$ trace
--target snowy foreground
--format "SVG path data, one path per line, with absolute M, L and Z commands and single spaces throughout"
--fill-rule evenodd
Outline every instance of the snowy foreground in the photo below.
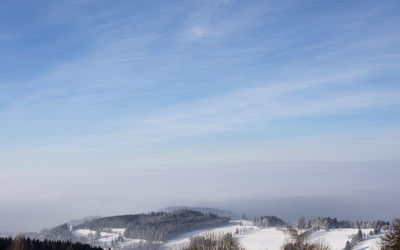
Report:
M 242 220 L 240 221 L 231 221 L 231 224 L 226 226 L 195 231 L 184 234 L 172 240 L 163 243 L 163 248 L 173 250 L 181 250 L 189 243 L 190 237 L 210 233 L 222 234 L 229 233 L 233 234 L 247 250 L 279 250 L 286 237 L 284 233 L 276 228 L 259 228 L 253 225 L 251 221 Z M 344 248 L 347 240 L 350 240 L 351 235 L 356 234 L 358 229 L 336 229 L 328 231 L 320 231 L 316 232 L 311 235 L 311 240 L 322 240 L 329 244 L 333 250 L 340 250 Z M 98 241 L 101 245 L 113 247 L 121 249 L 125 247 L 134 245 L 146 241 L 141 239 L 131 239 L 123 237 L 124 229 L 111 229 L 108 233 L 102 232 Z M 375 250 L 379 249 L 377 244 L 381 235 L 371 236 L 357 244 L 353 249 L 358 250 Z M 75 236 L 88 238 L 96 233 L 86 229 L 73 230 Z M 373 229 L 364 229 L 363 232 L 367 235 Z
M 245 248 L 249 250 L 278 250 L 284 241 L 286 236 L 283 232 L 275 228 L 260 228 L 253 226 L 250 221 L 242 221 L 242 225 L 234 225 L 207 230 L 197 231 L 185 234 L 180 237 L 165 244 L 168 249 L 179 250 L 189 242 L 191 236 L 200 235 L 208 232 L 219 233 L 226 233 L 230 232 L 234 234 Z M 323 240 L 331 246 L 333 250 L 340 250 L 344 248 L 347 240 L 350 240 L 350 236 L 357 233 L 358 229 L 338 229 L 334 230 L 316 232 L 311 235 L 311 240 Z M 378 249 L 377 242 L 379 239 L 379 235 L 360 242 L 354 249 L 362 250 L 367 250 Z M 363 233 L 367 234 L 373 229 L 364 229 Z M 235 234 L 237 230 L 239 230 L 239 234 Z

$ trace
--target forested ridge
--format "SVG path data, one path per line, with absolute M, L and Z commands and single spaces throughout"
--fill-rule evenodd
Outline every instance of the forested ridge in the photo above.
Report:
M 125 228 L 124 237 L 134 239 L 143 239 L 153 241 L 162 241 L 169 240 L 183 233 L 199 229 L 215 227 L 229 223 L 229 217 L 221 217 L 211 213 L 204 213 L 183 209 L 170 212 L 154 212 L 138 214 L 103 217 L 91 220 L 78 225 L 73 226 L 66 223 L 50 229 L 45 229 L 37 233 L 25 233 L 20 236 L 43 240 L 60 240 L 76 242 L 92 243 L 96 243 L 96 235 L 100 235 L 100 232 L 104 232 L 112 228 Z M 97 232 L 92 238 L 76 237 L 71 231 L 80 229 L 89 229 Z
M 229 223 L 229 217 L 220 217 L 211 213 L 205 214 L 200 212 L 184 209 L 168 212 L 157 212 L 129 215 L 105 217 L 93 220 L 74 227 L 74 229 L 81 229 L 85 228 L 97 231 L 106 228 L 126 228 L 124 236 L 128 238 L 154 240 L 168 240 L 173 238 L 182 233 L 203 228 L 220 226 Z

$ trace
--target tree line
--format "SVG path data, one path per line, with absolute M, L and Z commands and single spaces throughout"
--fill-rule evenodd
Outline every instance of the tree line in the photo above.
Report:
M 4 238 L 0 237 L 0 250 L 103 250 L 99 247 L 94 247 L 87 244 L 77 242 L 73 243 L 69 241 L 64 241 L 56 240 L 58 241 L 33 239 L 29 238 L 18 237 L 14 239 L 10 237 L 8 238 Z
M 262 227 L 281 227 L 286 225 L 286 222 L 279 218 L 275 216 L 268 216 L 263 215 L 256 217 L 253 219 L 253 223 L 255 226 Z
M 298 228 L 305 229 L 310 229 L 314 231 L 323 230 L 327 230 L 341 228 L 349 228 L 366 229 L 371 228 L 375 229 L 379 231 L 382 229 L 388 229 L 391 222 L 379 220 L 373 221 L 358 221 L 354 222 L 347 220 L 338 220 L 337 218 L 325 217 L 319 217 L 313 218 L 307 221 L 306 221 L 304 217 L 300 217 L 298 223 Z

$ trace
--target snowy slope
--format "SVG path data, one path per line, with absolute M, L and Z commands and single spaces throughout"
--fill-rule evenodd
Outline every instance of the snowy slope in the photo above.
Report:
M 178 237 L 163 244 L 163 249 L 178 250 L 183 249 L 189 242 L 191 237 L 201 235 L 208 233 L 214 233 L 219 234 L 232 233 L 247 250 L 279 250 L 286 237 L 285 233 L 273 227 L 269 228 L 261 228 L 254 226 L 251 221 L 241 220 L 236 220 L 225 226 L 215 228 L 211 228 L 193 231 L 183 234 Z M 357 234 L 358 229 L 334 229 L 327 231 L 322 231 L 314 232 L 310 237 L 312 241 L 317 240 L 322 240 L 330 245 L 333 250 L 342 250 L 348 240 L 350 241 L 352 235 Z M 125 228 L 112 228 L 100 233 L 100 238 L 95 240 L 96 244 L 107 247 L 113 246 L 116 248 L 131 246 L 146 242 L 145 240 L 139 239 L 131 239 L 123 237 Z M 369 237 L 365 240 L 358 243 L 354 248 L 356 250 L 379 250 L 377 243 L 382 234 Z M 96 232 L 88 229 L 78 229 L 71 232 L 78 237 L 84 237 L 92 240 Z M 364 229 L 363 233 L 367 235 L 373 229 Z
M 367 239 L 360 242 L 352 249 L 357 250 L 376 250 L 380 249 L 378 245 L 378 244 L 380 241 L 380 237 L 384 236 L 382 235 L 384 234 L 378 234 L 380 235 L 375 235 L 367 238 Z
M 248 250 L 270 250 L 279 249 L 284 240 L 286 236 L 283 232 L 274 228 L 256 229 L 256 230 L 247 234 L 241 235 L 237 237 L 242 245 L 244 247 Z
M 230 225 L 215 228 L 198 230 L 186 233 L 174 239 L 169 241 L 165 244 L 164 243 L 164 247 L 168 249 L 177 250 L 181 249 L 188 244 L 191 237 L 201 235 L 205 233 L 218 233 L 216 234 L 222 233 L 220 234 L 230 233 L 235 234 L 237 229 L 238 230 L 243 232 L 244 231 L 250 231 L 248 232 L 255 230 L 256 227 L 252 226 L 252 225 L 251 221 L 231 221 Z M 242 225 L 238 224 L 241 223 Z
M 322 240 L 329 244 L 334 250 L 337 249 L 343 249 L 345 246 L 347 240 L 351 241 L 350 236 L 358 233 L 358 229 L 334 229 L 336 230 L 324 231 L 320 231 L 316 232 L 311 235 L 311 240 Z M 364 229 L 361 231 L 367 235 L 373 229 Z
M 231 221 L 231 224 L 227 226 L 210 229 L 199 230 L 191 232 L 184 234 L 179 237 L 164 244 L 165 248 L 173 250 L 179 250 L 186 246 L 189 243 L 190 237 L 201 235 L 207 233 L 215 233 L 219 234 L 231 233 L 240 240 L 241 244 L 248 250 L 255 249 L 278 249 L 285 237 L 284 233 L 274 228 L 261 229 L 253 225 L 251 221 L 242 220 L 238 221 Z
M 93 236 L 95 233 L 96 232 L 88 229 L 79 229 L 77 230 L 73 230 L 72 233 L 74 236 L 79 238 L 80 237 L 85 237 L 85 238 L 92 234 Z
M 247 250 L 279 250 L 286 237 L 286 234 L 276 228 L 259 228 L 255 226 L 254 227 L 250 221 L 242 221 L 241 225 L 237 224 L 241 221 L 232 221 L 232 224 L 227 226 L 211 229 L 198 230 L 184 234 L 179 237 L 164 244 L 164 247 L 168 249 L 177 250 L 181 249 L 188 244 L 190 237 L 200 235 L 211 232 L 214 233 L 227 233 L 229 232 L 233 234 Z M 335 229 L 328 231 L 320 231 L 316 232 L 311 235 L 311 240 L 322 240 L 330 245 L 333 250 L 341 250 L 345 247 L 346 241 L 350 240 L 351 235 L 357 234 L 358 229 Z M 361 250 L 374 250 L 378 249 L 376 243 L 381 235 L 375 236 L 363 241 L 356 245 L 354 249 Z M 364 229 L 363 232 L 367 235 L 373 229 Z M 239 230 L 239 234 L 235 234 L 237 230 Z

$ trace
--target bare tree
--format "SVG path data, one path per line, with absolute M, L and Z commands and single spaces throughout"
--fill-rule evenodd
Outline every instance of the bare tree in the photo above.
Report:
M 298 221 L 297 227 L 300 229 L 305 229 L 306 227 L 306 222 L 305 217 L 301 216 Z
M 331 248 L 330 246 L 321 240 L 312 242 L 310 240 L 311 231 L 302 231 L 297 229 L 291 225 L 288 224 L 284 230 L 283 230 L 288 236 L 288 237 L 285 241 L 281 247 L 282 250 L 330 250 Z

